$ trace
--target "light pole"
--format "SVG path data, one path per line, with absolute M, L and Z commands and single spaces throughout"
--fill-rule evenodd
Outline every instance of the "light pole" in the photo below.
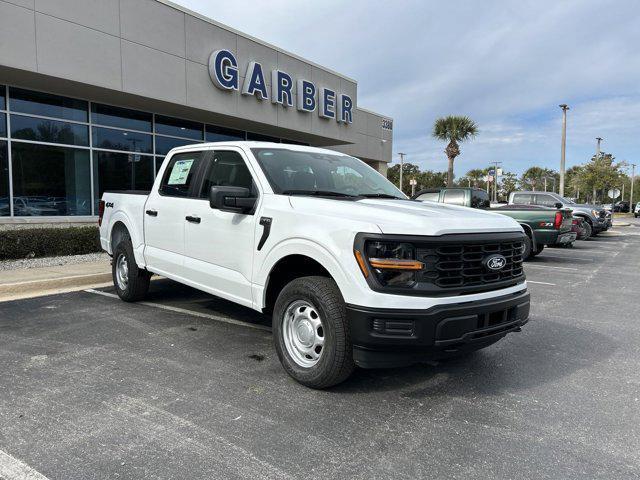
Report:
M 494 165 L 494 202 L 497 203 L 497 192 L 498 184 L 497 186 L 498 180 L 498 165 L 502 163 L 503 162 L 495 161 L 491 163 Z
M 600 157 L 600 153 L 601 141 L 604 139 L 601 137 L 596 137 L 597 142 L 596 153 L 596 159 L 597 161 Z M 596 201 L 596 189 L 594 185 L 593 190 L 593 198 L 592 200 L 594 204 Z
M 630 197 L 630 211 L 633 212 L 634 205 L 633 204 L 634 181 L 636 164 L 631 164 L 632 170 L 631 180 Z
M 402 192 L 403 191 L 402 187 L 403 183 L 403 168 L 405 153 L 398 153 L 398 154 L 400 158 L 400 167 L 399 184 L 399 188 Z
M 562 133 L 561 153 L 560 172 L 560 186 L 559 195 L 564 197 L 565 181 L 565 168 L 566 146 L 566 125 L 567 113 L 566 113 L 569 108 L 567 104 L 559 105 L 563 112 Z

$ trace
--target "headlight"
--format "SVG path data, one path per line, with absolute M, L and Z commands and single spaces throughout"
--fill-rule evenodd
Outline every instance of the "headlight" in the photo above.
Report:
M 591 212 L 594 217 L 599 218 L 600 212 L 597 210 L 592 210 Z
M 412 287 L 416 281 L 416 272 L 422 270 L 425 265 L 421 262 L 416 260 L 416 251 L 414 245 L 404 242 L 391 242 L 374 241 L 365 243 L 364 251 L 365 261 L 360 252 L 356 250 L 355 255 L 362 270 L 366 278 L 370 269 L 380 284 L 384 286 L 403 287 Z

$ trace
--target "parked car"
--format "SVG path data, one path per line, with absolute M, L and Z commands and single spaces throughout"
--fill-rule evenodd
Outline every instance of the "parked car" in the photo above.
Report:
M 398 366 L 459 354 L 488 346 L 528 322 L 529 298 L 522 262 L 524 232 L 513 219 L 479 210 L 411 201 L 380 174 L 357 158 L 325 149 L 260 142 L 222 142 L 175 148 L 166 156 L 150 192 L 105 192 L 99 204 L 100 242 L 113 259 L 112 270 L 116 293 L 125 301 L 141 300 L 147 293 L 152 272 L 272 316 L 274 346 L 285 371 L 302 384 L 318 389 L 346 380 L 356 365 L 366 368 Z
M 640 216 L 640 202 L 638 202 L 635 207 L 634 212 L 634 217 L 637 218 Z
M 618 201 L 614 206 L 614 212 L 624 213 L 628 213 L 630 210 L 630 205 L 628 201 Z
M 576 233 L 577 237 L 577 240 L 584 240 L 588 239 L 591 235 L 591 228 L 589 224 L 581 217 L 575 217 L 575 215 L 572 219 L 572 231 Z
M 550 207 L 555 207 L 559 206 L 572 209 L 574 215 L 583 218 L 590 226 L 592 231 L 592 235 L 597 235 L 599 232 L 607 230 L 611 226 L 606 217 L 605 209 L 601 206 L 586 204 L 578 204 L 555 193 L 551 192 L 524 191 L 512 192 L 509 196 L 509 204 L 517 204 L 538 205 Z
M 414 199 L 424 201 L 434 201 L 442 203 L 452 203 L 457 205 L 480 209 L 489 209 L 493 212 L 513 218 L 520 224 L 527 235 L 525 242 L 523 255 L 526 260 L 541 253 L 545 246 L 556 245 L 570 245 L 576 240 L 577 234 L 572 232 L 572 209 L 558 209 L 532 205 L 507 205 L 501 204 L 491 205 L 489 201 L 489 195 L 482 189 L 467 187 L 447 187 L 445 188 L 423 190 L 414 195 Z

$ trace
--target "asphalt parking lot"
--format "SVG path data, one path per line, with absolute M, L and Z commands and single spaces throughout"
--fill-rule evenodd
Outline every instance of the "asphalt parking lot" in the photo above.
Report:
M 485 350 L 460 359 L 402 369 L 357 371 L 349 381 L 328 391 L 314 391 L 298 385 L 282 371 L 272 346 L 267 317 L 165 280 L 154 281 L 149 299 L 143 304 L 127 304 L 113 297 L 109 288 L 96 292 L 77 292 L 0 304 L 0 476 L 10 468 L 51 479 L 135 478 L 227 479 L 236 478 L 549 478 L 640 478 L 640 234 L 640 226 L 631 226 L 580 243 L 571 249 L 547 249 L 525 267 L 532 296 L 532 317 L 521 333 L 513 334 Z

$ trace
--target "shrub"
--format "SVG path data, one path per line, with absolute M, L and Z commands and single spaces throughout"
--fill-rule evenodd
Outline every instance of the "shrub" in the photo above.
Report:
M 84 226 L 82 227 L 56 228 L 41 228 L 0 231 L 0 260 L 53 256 L 77 255 L 97 252 L 101 250 L 98 228 L 93 226 Z

